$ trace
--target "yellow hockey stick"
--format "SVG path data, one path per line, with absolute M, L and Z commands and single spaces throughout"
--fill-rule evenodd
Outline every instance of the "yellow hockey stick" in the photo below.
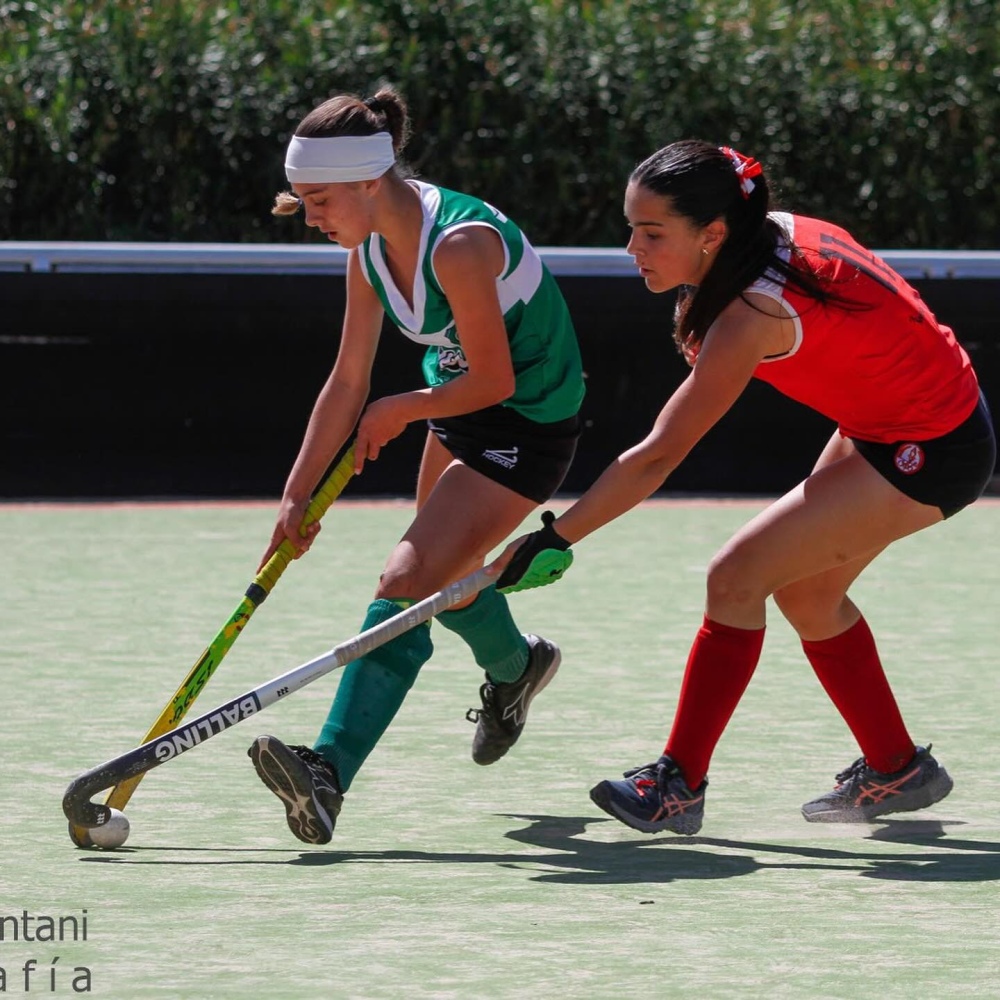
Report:
M 262 604 L 294 557 L 295 551 L 290 541 L 285 539 L 257 575 L 246 591 L 242 601 L 199 658 L 139 745 L 155 739 L 176 727 L 207 683 L 257 608 Z M 354 473 L 354 448 L 352 444 L 310 501 L 303 519 L 303 527 L 320 520 L 332 503 L 342 491 Z M 116 784 L 108 793 L 105 803 L 108 807 L 123 810 L 143 777 L 141 773 Z M 78 847 L 93 847 L 87 828 L 69 823 L 69 836 Z
M 190 722 L 81 774 L 69 784 L 63 798 L 63 811 L 70 823 L 91 830 L 105 825 L 110 817 L 109 807 L 90 801 L 93 795 L 115 783 L 127 782 L 197 746 L 329 673 L 363 656 L 474 595 L 492 582 L 493 578 L 486 568 L 481 568 L 315 658 L 211 710 Z

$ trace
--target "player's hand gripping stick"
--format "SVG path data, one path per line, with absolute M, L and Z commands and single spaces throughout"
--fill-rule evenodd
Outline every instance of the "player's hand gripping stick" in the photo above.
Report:
M 544 511 L 541 516 L 543 527 L 527 536 L 497 580 L 496 589 L 505 594 L 547 585 L 560 579 L 573 562 L 573 554 L 570 548 L 570 543 L 560 536 L 552 526 L 555 516 L 551 511 Z

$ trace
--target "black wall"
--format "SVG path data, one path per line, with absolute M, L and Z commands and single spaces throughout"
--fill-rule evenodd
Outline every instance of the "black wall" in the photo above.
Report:
M 0 498 L 224 497 L 279 496 L 315 397 L 335 358 L 344 299 L 343 278 L 311 275 L 256 274 L 0 273 L 0 369 L 2 373 Z M 588 426 L 564 492 L 581 492 L 618 453 L 645 434 L 662 403 L 688 370 L 673 349 L 669 331 L 672 297 L 651 295 L 637 278 L 560 277 L 579 331 L 589 387 L 583 412 Z M 775 493 L 789 487 L 806 473 L 833 425 L 756 382 L 670 479 L 671 492 Z M 1000 412 L 1000 334 L 996 319 L 1000 278 L 914 281 L 924 298 L 955 331 L 972 357 L 995 414 Z M 347 489 L 354 494 L 412 494 L 424 431 L 414 425 Z M 418 386 L 421 349 L 387 326 L 375 365 L 374 396 Z

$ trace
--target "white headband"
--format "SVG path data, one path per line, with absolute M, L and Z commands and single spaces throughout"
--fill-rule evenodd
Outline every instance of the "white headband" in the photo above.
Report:
M 380 177 L 394 165 L 395 161 L 392 139 L 388 132 L 381 132 L 367 136 L 347 136 L 316 138 L 293 136 L 286 151 L 285 170 L 289 183 L 335 183 L 368 180 Z

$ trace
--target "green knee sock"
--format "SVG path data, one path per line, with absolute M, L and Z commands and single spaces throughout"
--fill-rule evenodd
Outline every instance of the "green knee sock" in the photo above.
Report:
M 396 714 L 423 665 L 430 657 L 433 649 L 429 623 L 423 623 L 348 665 L 345 669 L 327 719 L 314 745 L 314 749 L 336 768 L 343 792 L 349 788 L 357 772 Z M 370 605 L 362 629 L 366 631 L 401 611 L 401 603 L 379 598 Z
M 465 608 L 443 612 L 436 618 L 442 625 L 462 637 L 472 649 L 477 664 L 487 672 L 491 680 L 498 682 L 511 682 L 521 677 L 528 662 L 528 645 L 512 618 L 506 598 L 492 585 L 480 592 L 476 600 Z

